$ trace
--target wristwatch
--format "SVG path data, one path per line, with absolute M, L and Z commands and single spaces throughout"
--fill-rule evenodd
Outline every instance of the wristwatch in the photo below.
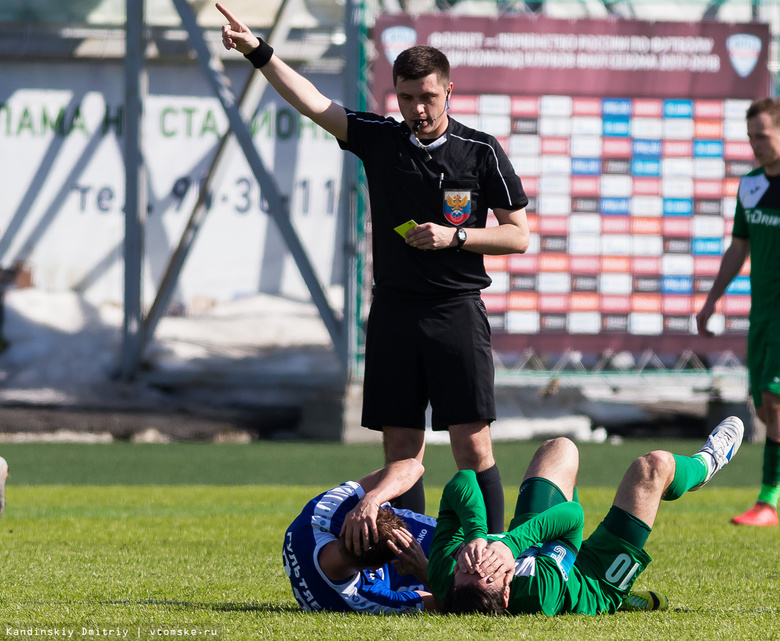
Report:
M 464 228 L 459 228 L 456 233 L 456 249 L 460 249 L 463 245 L 467 239 L 467 234 Z

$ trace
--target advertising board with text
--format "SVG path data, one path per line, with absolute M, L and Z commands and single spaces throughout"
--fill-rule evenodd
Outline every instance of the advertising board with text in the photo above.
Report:
M 400 51 L 415 44 L 430 44 L 444 51 L 451 63 L 453 87 L 450 117 L 495 136 L 506 150 L 531 199 L 527 211 L 533 238 L 527 254 L 484 258 L 494 284 L 482 294 L 490 314 L 497 349 L 519 350 L 530 346 L 539 351 L 626 349 L 678 353 L 688 348 L 743 351 L 750 304 L 749 264 L 731 284 L 710 324 L 721 337 L 704 343 L 695 334 L 694 316 L 709 291 L 730 238 L 739 178 L 753 167 L 753 155 L 746 136 L 745 113 L 751 101 L 769 94 L 769 26 L 761 24 L 687 23 L 653 23 L 631 20 L 560 20 L 529 16 L 481 18 L 387 15 L 377 19 L 373 93 L 378 110 L 400 118 L 392 84 L 392 62 Z

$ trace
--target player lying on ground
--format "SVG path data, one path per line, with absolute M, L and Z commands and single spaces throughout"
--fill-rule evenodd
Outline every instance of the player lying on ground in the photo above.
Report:
M 693 456 L 679 456 L 659 449 L 638 458 L 630 465 L 619 486 L 611 510 L 592 535 L 583 542 L 584 511 L 576 500 L 575 487 L 580 455 L 575 444 L 564 437 L 547 441 L 536 451 L 520 487 L 514 517 L 506 534 L 487 535 L 484 505 L 472 471 L 459 471 L 445 487 L 429 559 L 429 584 L 447 612 L 471 612 L 516 614 L 541 612 L 549 616 L 568 612 L 592 615 L 615 612 L 628 597 L 634 581 L 652 560 L 643 549 L 662 500 L 676 500 L 688 491 L 698 490 L 733 457 L 742 442 L 743 424 L 737 417 L 729 417 L 716 427 L 703 447 Z
M 391 463 L 356 482 L 346 482 L 313 498 L 286 531 L 283 547 L 283 562 L 296 599 L 304 610 L 354 611 L 368 613 L 401 613 L 437 609 L 438 603 L 426 586 L 427 558 L 436 522 L 434 518 L 406 510 L 397 510 L 386 503 L 409 489 L 422 475 L 424 467 L 413 458 Z

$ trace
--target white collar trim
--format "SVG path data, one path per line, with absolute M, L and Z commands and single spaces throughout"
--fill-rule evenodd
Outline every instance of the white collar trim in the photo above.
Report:
M 427 145 L 422 143 L 412 132 L 409 136 L 411 142 L 417 147 L 425 151 L 428 151 L 439 147 L 444 144 L 447 140 L 447 133 L 443 134 L 442 136 L 431 143 Z

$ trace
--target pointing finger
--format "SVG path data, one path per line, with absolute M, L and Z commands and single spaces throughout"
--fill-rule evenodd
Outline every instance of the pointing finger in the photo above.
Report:
M 220 3 L 216 3 L 216 7 L 231 24 L 232 27 L 237 28 L 240 26 L 240 23 L 234 15 L 226 8 Z

